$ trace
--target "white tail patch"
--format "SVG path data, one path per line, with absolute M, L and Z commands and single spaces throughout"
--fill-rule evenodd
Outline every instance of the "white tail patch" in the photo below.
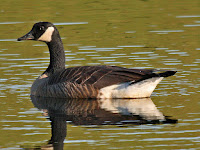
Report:
M 157 85 L 163 78 L 164 77 L 153 77 L 134 84 L 130 84 L 130 82 L 123 83 L 115 85 L 108 86 L 101 89 L 99 92 L 98 98 L 139 98 L 150 97 L 153 91 Z
M 42 34 L 38 40 L 40 41 L 49 42 L 52 40 L 52 36 L 54 29 L 54 27 L 48 27 L 46 31 Z

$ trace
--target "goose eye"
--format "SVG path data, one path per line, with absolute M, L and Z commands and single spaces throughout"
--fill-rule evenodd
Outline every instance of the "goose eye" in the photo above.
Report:
M 42 31 L 44 30 L 44 26 L 40 26 L 39 30 Z

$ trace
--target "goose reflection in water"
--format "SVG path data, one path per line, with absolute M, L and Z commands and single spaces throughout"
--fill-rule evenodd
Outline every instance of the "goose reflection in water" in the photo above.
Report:
M 51 146 L 55 149 L 63 149 L 63 143 L 66 136 L 66 121 L 70 121 L 73 125 L 118 125 L 131 124 L 135 125 L 146 124 L 171 123 L 175 123 L 178 121 L 175 119 L 170 119 L 162 114 L 164 113 L 159 111 L 153 102 L 150 98 L 136 99 L 101 99 L 97 100 L 89 99 L 91 100 L 83 99 L 62 99 L 48 98 L 36 97 L 32 96 L 31 98 L 34 105 L 37 108 L 44 111 L 45 115 L 49 115 L 48 116 L 51 122 L 52 136 L 47 146 Z

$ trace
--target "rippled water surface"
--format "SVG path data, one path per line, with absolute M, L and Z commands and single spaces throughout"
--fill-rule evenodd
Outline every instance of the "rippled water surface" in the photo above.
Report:
M 47 147 L 48 140 L 52 137 L 51 130 L 52 130 L 49 111 L 51 104 L 41 103 L 30 99 L 29 93 L 32 82 L 43 72 L 48 65 L 49 61 L 48 49 L 44 43 L 33 41 L 18 42 L 15 40 L 29 31 L 34 23 L 40 21 L 49 21 L 54 23 L 60 32 L 64 44 L 66 59 L 66 67 L 86 65 L 114 65 L 131 68 L 152 68 L 177 70 L 176 75 L 165 79 L 158 85 L 151 98 L 152 104 L 156 110 L 162 114 L 160 119 L 167 116 L 179 122 L 175 123 L 158 122 L 155 124 L 151 122 L 142 123 L 138 123 L 138 118 L 128 118 L 122 118 L 118 123 L 110 123 L 111 119 L 105 120 L 105 115 L 117 115 L 124 116 L 138 115 L 149 118 L 143 114 L 150 114 L 148 113 L 139 113 L 134 110 L 139 110 L 143 104 L 139 104 L 130 100 L 118 101 L 109 101 L 103 105 L 102 102 L 95 102 L 92 104 L 85 102 L 87 105 L 96 106 L 101 110 L 99 115 L 95 113 L 88 113 L 88 109 L 79 111 L 82 113 L 87 112 L 85 117 L 75 114 L 67 119 L 67 135 L 64 141 L 64 149 L 138 149 L 198 149 L 200 146 L 200 109 L 199 105 L 200 87 L 200 36 L 200 5 L 198 0 L 188 1 L 187 0 L 177 1 L 123 0 L 80 1 L 80 0 L 67 1 L 62 0 L 54 1 L 47 0 L 43 1 L 36 0 L 30 1 L 21 0 L 17 1 L 12 0 L 8 1 L 2 0 L 0 8 L 0 111 L 0 126 L 1 130 L 0 139 L 0 149 L 17 149 L 43 147 Z M 90 120 L 103 120 L 102 125 L 77 122 L 83 119 L 87 118 L 88 114 L 93 116 Z M 125 115 L 119 108 L 130 113 Z M 64 115 L 71 112 L 62 111 Z M 80 107 L 75 105 L 72 109 Z M 91 111 L 97 112 L 96 108 Z M 102 112 L 107 112 L 104 116 Z

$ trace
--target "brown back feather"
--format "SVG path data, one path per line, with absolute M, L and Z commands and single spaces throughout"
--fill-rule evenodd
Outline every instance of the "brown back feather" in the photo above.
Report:
M 55 84 L 65 82 L 65 83 L 69 82 L 84 85 L 86 84 L 91 85 L 98 89 L 115 84 L 124 83 L 122 82 L 136 81 L 140 80 L 143 78 L 152 77 L 158 75 L 153 73 L 153 70 L 139 69 L 129 69 L 121 67 L 113 66 L 82 66 L 80 67 L 76 67 L 68 68 L 62 71 L 56 73 L 49 77 L 49 84 Z

